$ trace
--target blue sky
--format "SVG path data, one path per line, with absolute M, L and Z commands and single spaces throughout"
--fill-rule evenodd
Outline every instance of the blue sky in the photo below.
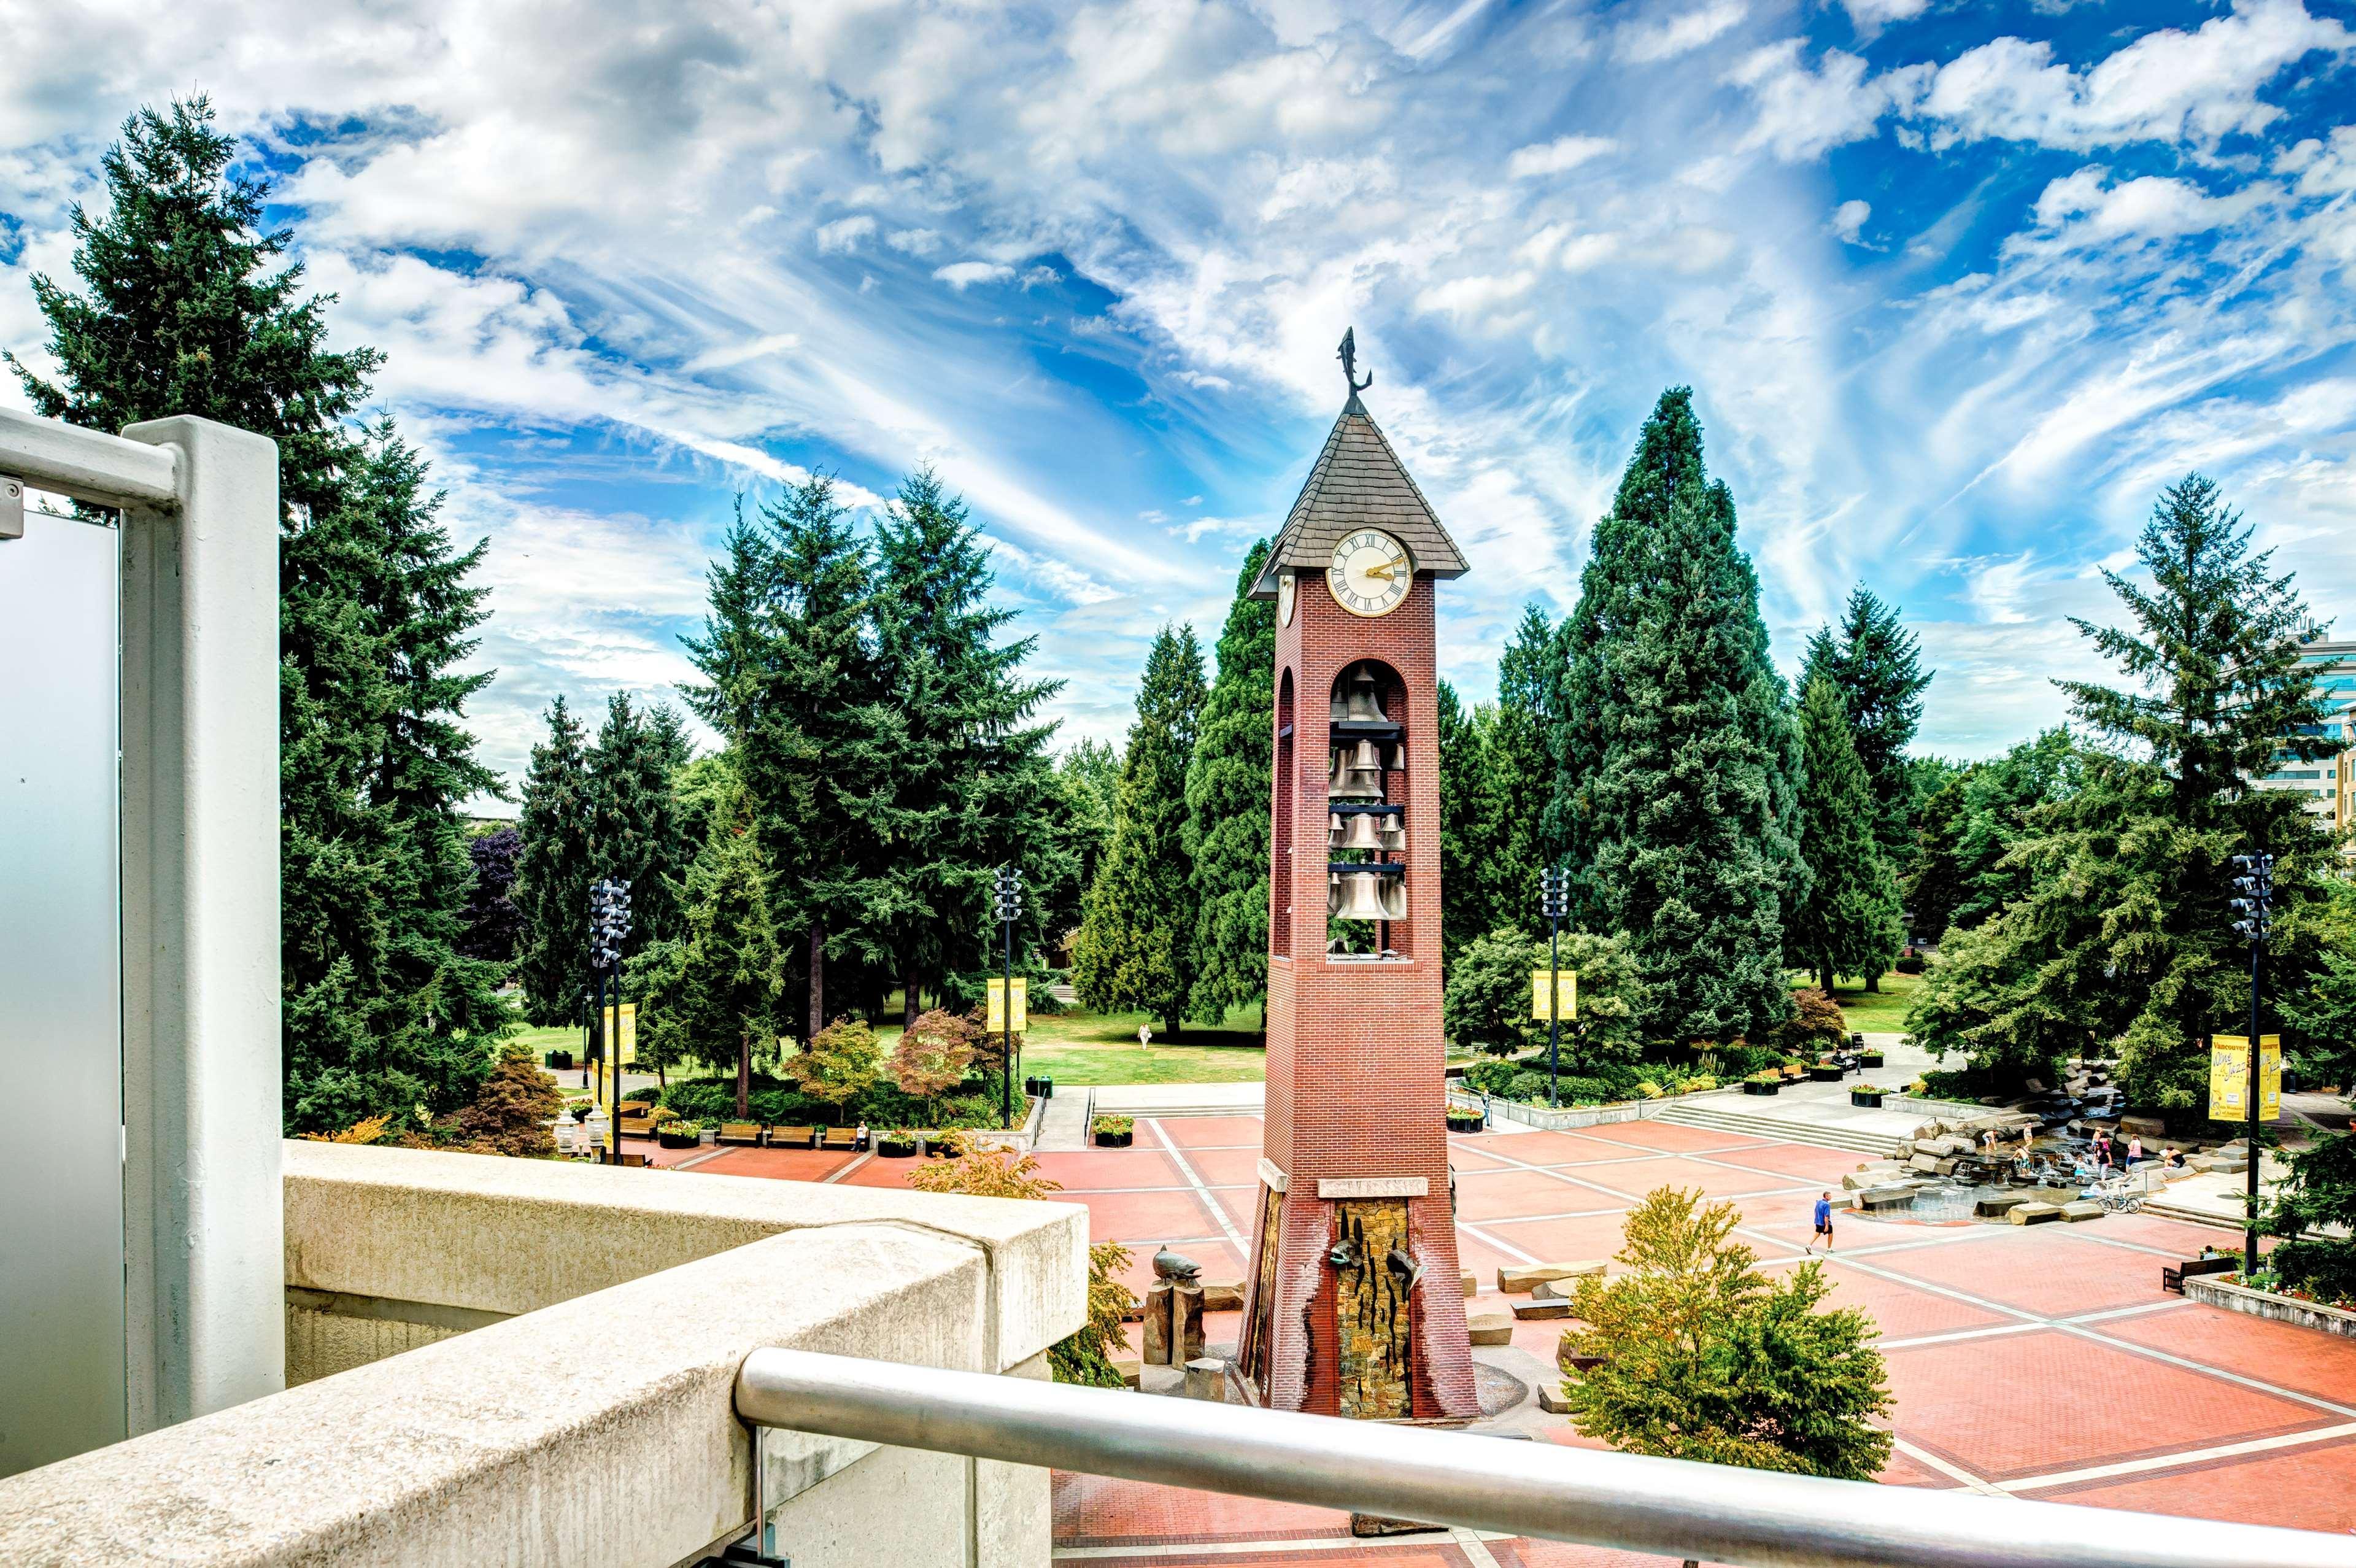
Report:
M 1333 346 L 1351 324 L 1377 381 L 1366 399 L 1472 562 L 1443 600 L 1442 670 L 1477 697 L 1522 603 L 1568 607 L 1590 535 L 1643 416 L 1665 385 L 1693 384 L 1717 470 L 1732 483 L 1782 662 L 1860 579 L 1905 607 L 1934 667 L 1922 746 L 1981 756 L 2061 717 L 2050 678 L 2088 668 L 2070 616 L 2108 613 L 2098 568 L 2120 565 L 2159 486 L 2195 466 L 2217 476 L 2327 618 L 2356 602 L 2356 12 L 2318 0 L 1568 4 L 1124 0 L 1085 5 L 626 0 L 552 9 L 399 0 L 45 5 L 0 0 L 18 60 L 0 111 L 0 345 L 39 344 L 27 274 L 67 273 L 66 216 L 119 120 L 137 103 L 200 86 L 271 172 L 315 285 L 338 293 L 337 333 L 388 350 L 379 398 L 434 455 L 459 536 L 488 535 L 495 611 L 481 656 L 501 672 L 475 710 L 489 761 L 518 770 L 550 697 L 669 691 L 734 499 L 824 468 L 872 501 L 926 461 L 975 506 L 1072 735 L 1118 735 L 1153 628 L 1183 618 L 1214 638 L 1243 547 L 1278 524 L 1341 399 Z

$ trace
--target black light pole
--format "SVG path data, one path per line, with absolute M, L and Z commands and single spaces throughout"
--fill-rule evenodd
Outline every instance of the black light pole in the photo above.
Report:
M 2230 908 L 2240 916 L 2233 928 L 2249 944 L 2251 968 L 2246 1094 L 2248 1158 L 2246 1180 L 2245 1248 L 2243 1273 L 2244 1283 L 2259 1266 L 2258 1212 L 2262 1153 L 2260 1143 L 2262 958 L 2270 932 L 2275 858 L 2270 853 L 2232 857 L 2237 874 L 2233 884 L 2241 896 L 2229 901 Z
M 610 1070 L 612 1090 L 608 1110 L 608 1163 L 619 1164 L 620 1046 L 618 979 L 622 946 L 630 929 L 629 883 L 602 878 L 590 888 L 593 993 L 600 1047 L 601 1072 Z M 616 1006 L 615 1027 L 606 1030 L 605 999 L 610 988 Z
M 1568 913 L 1568 872 L 1558 865 L 1547 868 L 1542 875 L 1542 910 L 1549 925 L 1548 1017 L 1549 1026 L 1548 1071 L 1549 1108 L 1558 1107 L 1559 969 L 1558 964 L 1558 930 L 1560 919 Z
M 1002 928 L 1001 1022 L 1002 1026 L 1001 1098 L 1002 1124 L 1012 1128 L 1012 1082 L 1015 1066 L 1012 1026 L 1012 960 L 1013 926 L 1020 914 L 1022 875 L 1018 867 L 1009 865 L 998 868 L 994 889 L 996 916 Z

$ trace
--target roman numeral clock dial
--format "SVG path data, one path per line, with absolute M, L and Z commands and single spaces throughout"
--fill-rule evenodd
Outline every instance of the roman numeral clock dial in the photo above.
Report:
M 1366 618 L 1387 615 L 1403 601 L 1412 583 L 1413 567 L 1404 545 L 1382 531 L 1368 529 L 1351 532 L 1335 544 L 1327 573 L 1328 586 L 1336 603 L 1348 612 Z

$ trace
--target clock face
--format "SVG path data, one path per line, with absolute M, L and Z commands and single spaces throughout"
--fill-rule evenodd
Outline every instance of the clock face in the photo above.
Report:
M 1278 582 L 1277 606 L 1280 625 L 1289 627 L 1292 619 L 1295 601 L 1296 583 L 1295 574 L 1290 571 L 1280 573 Z
M 1326 575 L 1335 603 L 1355 615 L 1370 618 L 1385 615 L 1403 602 L 1412 583 L 1413 566 L 1404 547 L 1387 533 L 1367 528 L 1348 534 L 1336 544 Z

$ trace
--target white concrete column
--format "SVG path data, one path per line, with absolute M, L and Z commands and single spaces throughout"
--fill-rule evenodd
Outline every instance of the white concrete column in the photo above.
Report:
M 131 1432 L 142 1433 L 276 1391 L 284 1386 L 277 658 L 278 461 L 273 441 L 201 418 L 176 417 L 128 426 L 128 441 L 177 448 L 177 506 L 134 505 L 123 511 L 121 717 L 127 1365 Z

